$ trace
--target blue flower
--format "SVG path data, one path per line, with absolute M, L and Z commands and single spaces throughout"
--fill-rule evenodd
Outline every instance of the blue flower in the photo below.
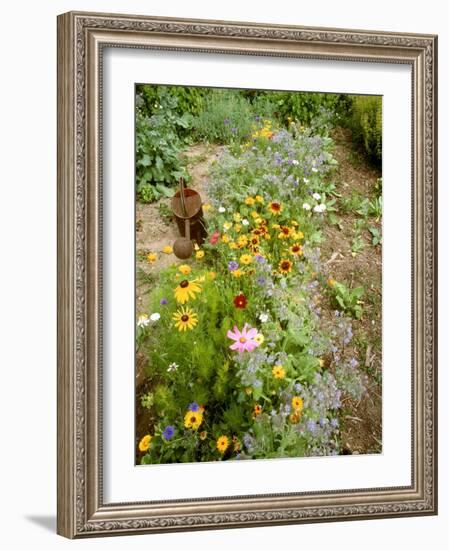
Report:
M 188 410 L 194 412 L 198 412 L 200 408 L 198 404 L 195 402 L 189 403 Z
M 258 253 L 255 257 L 256 261 L 261 264 L 267 263 L 266 262 L 266 260 L 263 256 L 259 254 Z
M 160 305 L 166 305 L 168 302 L 167 297 L 166 299 L 165 297 L 160 300 Z
M 309 420 L 307 423 L 307 430 L 313 435 L 315 435 L 317 431 L 317 427 L 318 429 L 316 422 L 313 420 Z
M 259 277 L 257 280 L 257 283 L 261 286 L 265 285 L 266 281 L 267 280 L 263 277 Z
M 167 426 L 162 434 L 163 438 L 167 440 L 169 440 L 173 437 L 174 433 L 175 430 L 173 426 L 169 425 L 170 426 Z
M 239 268 L 239 264 L 235 261 L 230 261 L 228 264 L 228 269 L 231 271 L 235 271 Z

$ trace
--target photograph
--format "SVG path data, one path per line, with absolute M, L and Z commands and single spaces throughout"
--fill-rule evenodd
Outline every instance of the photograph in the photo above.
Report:
M 382 96 L 293 91 L 192 87 L 142 83 L 135 86 L 135 464 L 140 465 L 259 459 L 381 454 L 382 450 Z

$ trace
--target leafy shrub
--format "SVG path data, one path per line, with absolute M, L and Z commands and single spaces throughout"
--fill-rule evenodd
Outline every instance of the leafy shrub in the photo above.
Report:
M 196 137 L 212 143 L 217 143 L 226 144 L 234 142 L 240 142 L 246 139 L 250 136 L 254 122 L 254 115 L 249 102 L 239 93 L 235 91 L 225 90 L 210 90 L 210 92 L 203 100 L 203 106 L 202 110 L 197 117 L 194 124 Z
M 380 164 L 382 159 L 382 98 L 379 96 L 352 96 L 352 115 L 349 121 L 349 125 L 352 131 L 354 140 L 358 143 L 363 146 L 368 157 L 376 164 Z
M 188 174 L 180 155 L 183 145 L 178 133 L 180 128 L 185 129 L 190 127 L 193 117 L 187 113 L 180 116 L 176 113 L 178 99 L 170 95 L 166 89 L 160 88 L 152 108 L 152 114 L 148 117 L 148 109 L 141 94 L 137 95 L 136 104 L 136 190 L 138 199 L 144 202 L 151 202 L 158 199 L 161 195 L 172 196 L 169 187 L 175 185 L 181 176 L 188 180 Z

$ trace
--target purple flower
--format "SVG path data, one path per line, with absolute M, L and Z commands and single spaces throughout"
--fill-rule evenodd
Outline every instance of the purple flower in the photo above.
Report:
M 257 283 L 261 286 L 265 285 L 266 283 L 266 279 L 264 277 L 260 277 L 257 279 Z
M 230 120 L 227 118 L 225 118 L 223 122 L 225 124 L 223 125 L 228 125 L 230 124 Z
M 337 428 L 339 425 L 338 419 L 334 418 L 332 418 L 330 422 L 330 423 L 333 428 Z
M 266 260 L 263 256 L 259 254 L 258 253 L 255 257 L 256 261 L 261 264 L 267 263 L 266 262 Z
M 170 440 L 173 436 L 175 431 L 173 426 L 169 425 L 170 426 L 167 426 L 162 434 L 163 438 L 167 440 Z
M 231 271 L 235 271 L 239 268 L 239 264 L 235 261 L 230 261 L 228 264 L 228 269 Z
M 231 132 L 234 134 L 238 133 L 237 132 L 237 128 L 236 127 L 232 127 L 234 128 L 231 128 Z
M 316 422 L 313 420 L 309 420 L 307 423 L 307 430 L 313 435 L 315 435 L 318 427 L 317 426 Z
M 168 302 L 167 297 L 166 299 L 165 297 L 160 300 L 160 305 L 166 305 Z
M 188 410 L 194 412 L 198 412 L 200 408 L 198 404 L 195 402 L 189 403 Z

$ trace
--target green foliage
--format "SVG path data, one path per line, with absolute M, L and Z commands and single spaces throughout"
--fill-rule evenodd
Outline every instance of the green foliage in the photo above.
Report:
M 360 286 L 353 289 L 348 288 L 345 284 L 334 281 L 330 287 L 330 293 L 335 305 L 342 311 L 357 319 L 361 317 L 363 312 L 362 303 L 360 299 L 364 293 L 364 288 Z
M 196 118 L 194 124 L 196 137 L 211 143 L 226 143 L 241 142 L 249 138 L 254 120 L 254 115 L 249 102 L 237 91 L 215 89 L 210 91 L 203 101 L 203 108 Z
M 152 114 L 148 115 L 148 110 L 141 95 L 137 95 L 136 106 L 136 187 L 137 197 L 143 202 L 151 202 L 158 199 L 162 196 L 171 196 L 173 192 L 169 187 L 176 185 L 180 177 L 188 178 L 188 174 L 180 155 L 183 145 L 178 133 L 180 128 L 185 129 L 189 128 L 193 117 L 187 113 L 180 116 L 176 112 L 177 98 L 170 95 L 165 89 L 161 88 L 154 104 Z
M 350 118 L 349 125 L 352 130 L 354 140 L 363 146 L 366 153 L 371 160 L 377 164 L 381 164 L 382 156 L 382 98 L 379 96 L 352 96 L 352 117 Z
M 307 92 L 281 92 L 274 91 L 270 92 L 262 92 L 259 101 L 264 100 L 272 104 L 272 111 L 282 124 L 287 125 L 291 122 L 295 121 L 302 125 L 311 127 L 315 133 L 322 135 L 326 135 L 332 127 L 338 122 L 341 112 L 346 110 L 347 106 L 347 101 L 346 96 L 338 94 L 330 94 Z

